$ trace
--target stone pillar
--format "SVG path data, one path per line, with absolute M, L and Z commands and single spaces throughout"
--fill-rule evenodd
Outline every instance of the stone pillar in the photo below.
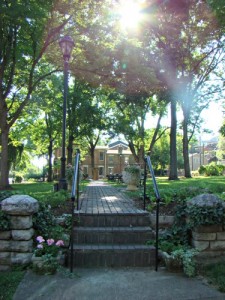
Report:
M 1 202 L 1 207 L 2 211 L 6 213 L 9 217 L 10 223 L 10 230 L 6 231 L 0 231 L 0 271 L 10 269 L 11 266 L 17 264 L 24 265 L 30 263 L 32 255 L 33 249 L 33 236 L 34 232 L 32 218 L 33 214 L 38 211 L 39 206 L 38 201 L 31 197 L 26 195 L 14 195 L 6 199 Z
M 225 253 L 225 224 L 217 222 L 219 223 L 210 225 L 208 224 L 203 224 L 198 226 L 192 230 L 192 246 L 200 252 L 197 256 L 197 261 L 202 264 L 206 264 L 218 262 L 225 259 L 224 257 Z M 193 205 L 197 207 L 208 207 L 217 209 L 218 205 L 224 207 L 225 212 L 225 205 L 224 201 L 220 200 L 216 195 L 210 194 L 203 194 L 193 198 L 192 200 L 188 201 L 187 205 L 189 206 Z M 189 215 L 188 218 L 192 218 Z

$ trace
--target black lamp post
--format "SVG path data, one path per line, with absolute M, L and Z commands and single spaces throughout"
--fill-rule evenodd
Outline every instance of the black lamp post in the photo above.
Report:
M 59 189 L 62 190 L 62 189 L 67 190 L 66 171 L 66 157 L 65 153 L 66 133 L 66 118 L 67 104 L 68 84 L 68 70 L 69 62 L 72 50 L 74 46 L 74 42 L 70 36 L 65 36 L 59 40 L 59 45 L 61 49 L 63 55 L 64 65 L 64 91 L 63 112 L 63 116 L 62 137 L 62 151 L 61 164 L 61 168 L 59 184 Z
M 121 161 L 123 148 L 121 144 L 120 146 L 119 144 L 118 151 L 120 162 L 120 175 L 122 173 L 121 166 Z

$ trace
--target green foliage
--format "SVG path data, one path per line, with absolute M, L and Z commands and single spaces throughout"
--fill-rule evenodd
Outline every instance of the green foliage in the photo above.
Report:
M 207 278 L 208 278 L 209 282 L 216 286 L 221 292 L 225 292 L 225 262 L 222 262 L 224 263 L 210 265 L 206 267 L 205 267 L 203 275 Z
M 0 211 L 0 231 L 5 231 L 10 229 L 10 222 L 9 218 L 7 214 L 1 210 Z
M 174 251 L 180 249 L 181 247 L 181 245 L 175 245 L 174 242 L 166 240 L 165 240 L 162 238 L 160 238 L 159 241 L 159 249 L 164 252 L 166 252 L 170 254 Z
M 194 256 L 199 252 L 194 248 L 188 249 L 181 248 L 176 250 L 171 253 L 171 257 L 174 259 L 176 259 L 182 263 L 184 273 L 189 277 L 194 277 L 196 274 L 196 264 L 194 260 Z
M 136 165 L 129 165 L 130 166 L 126 166 L 124 169 L 125 172 L 129 172 L 128 173 L 137 175 L 140 174 L 141 171 L 140 166 Z
M 225 209 L 221 202 L 219 203 L 214 206 L 206 206 L 188 205 L 186 209 L 186 212 L 188 216 L 189 222 L 189 223 L 192 228 L 197 226 L 204 225 L 222 224 L 225 223 Z
M 57 224 L 56 221 L 55 217 L 51 211 L 49 206 L 44 203 L 40 202 L 39 203 L 39 211 L 33 215 L 33 226 L 35 230 L 35 235 L 38 236 L 43 236 L 45 240 L 46 239 L 50 237 L 56 240 L 63 239 L 61 240 L 65 241 L 69 238 L 66 234 L 70 233 L 71 227 L 70 221 L 70 217 L 66 218 L 65 217 L 66 222 L 63 227 Z
M 0 300 L 9 300 L 13 299 L 13 296 L 16 290 L 24 275 L 24 271 L 22 270 L 10 270 L 12 271 L 0 272 L 0 292 L 1 290 L 0 296 Z
M 200 166 L 199 170 L 198 170 L 200 175 L 211 176 L 219 176 L 223 175 L 223 174 L 225 170 L 225 166 L 223 165 L 216 165 L 215 163 L 211 163 L 211 164 L 203 166 Z
M 33 228 L 35 229 L 36 233 L 36 235 L 40 235 L 44 237 L 46 240 L 51 234 L 52 228 L 56 227 L 56 222 L 54 216 L 51 212 L 49 208 L 46 204 L 40 202 L 39 205 L 39 211 L 33 215 Z
M 62 190 L 58 191 L 60 192 L 53 192 L 46 194 L 42 194 L 36 195 L 36 199 L 43 203 L 47 204 L 45 205 L 49 205 L 53 208 L 57 207 L 64 204 L 67 199 L 68 201 L 69 195 L 68 191 Z M 31 193 L 30 195 L 32 195 Z
M 15 178 L 15 183 L 21 183 L 23 180 L 23 176 L 21 175 L 16 175 Z
M 189 277 L 194 277 L 196 274 L 196 264 L 194 258 L 194 256 L 198 254 L 198 251 L 196 249 L 193 248 L 185 250 L 182 256 L 183 268 L 185 274 Z
M 5 190 L 7 191 L 0 191 L 0 202 L 5 199 L 13 195 L 14 194 L 16 193 L 13 191 Z

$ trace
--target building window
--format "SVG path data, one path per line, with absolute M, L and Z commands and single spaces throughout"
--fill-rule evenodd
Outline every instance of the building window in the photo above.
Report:
M 99 160 L 102 161 L 104 160 L 104 152 L 99 152 Z
M 114 156 L 112 155 L 111 154 L 108 158 L 108 162 L 111 163 L 115 162 L 114 161 Z
M 104 174 L 104 167 L 99 167 L 99 176 L 103 176 Z
M 113 167 L 109 167 L 108 170 L 108 174 L 113 174 Z

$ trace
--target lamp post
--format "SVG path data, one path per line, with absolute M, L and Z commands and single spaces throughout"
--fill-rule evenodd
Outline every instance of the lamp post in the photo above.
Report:
M 122 173 L 121 166 L 121 161 L 123 148 L 122 145 L 119 145 L 118 150 L 119 157 L 120 163 L 120 175 Z
M 63 190 L 61 189 L 67 190 L 66 171 L 66 157 L 65 153 L 66 133 L 66 116 L 67 104 L 68 84 L 68 68 L 72 50 L 74 46 L 74 42 L 70 36 L 63 36 L 59 41 L 59 45 L 61 49 L 63 55 L 64 65 L 64 92 L 63 111 L 63 115 L 62 136 L 62 150 L 61 163 L 61 167 L 59 185 L 59 190 Z

